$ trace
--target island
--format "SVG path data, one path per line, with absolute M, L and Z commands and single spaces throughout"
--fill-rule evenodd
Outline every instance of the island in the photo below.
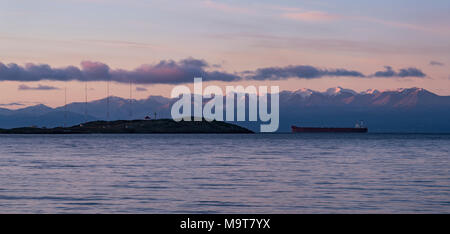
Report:
M 218 121 L 207 121 L 203 119 L 202 121 L 181 121 L 177 122 L 171 119 L 159 119 L 155 120 L 127 120 L 105 121 L 93 121 L 69 127 L 58 127 L 54 128 L 36 127 L 25 127 L 9 129 L 0 129 L 0 134 L 101 134 L 142 133 L 142 134 L 149 133 L 253 133 L 251 130 L 229 123 Z

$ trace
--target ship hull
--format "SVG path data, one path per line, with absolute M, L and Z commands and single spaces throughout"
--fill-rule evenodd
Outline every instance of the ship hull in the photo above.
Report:
M 291 128 L 293 133 L 367 133 L 369 129 L 365 128 L 341 128 L 315 127 L 302 127 L 292 126 Z

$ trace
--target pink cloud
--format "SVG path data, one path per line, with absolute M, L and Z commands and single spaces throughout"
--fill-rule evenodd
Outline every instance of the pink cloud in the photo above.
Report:
M 294 20 L 312 22 L 321 22 L 338 20 L 342 18 L 341 16 L 325 12 L 317 11 L 308 11 L 304 12 L 289 12 L 282 14 L 282 17 Z
M 344 16 L 336 14 L 333 14 L 321 11 L 306 11 L 302 12 L 296 11 L 288 8 L 283 10 L 286 11 L 281 16 L 288 19 L 307 22 L 327 22 L 339 20 L 360 21 L 371 23 L 379 24 L 391 27 L 408 29 L 413 30 L 433 32 L 444 32 L 448 31 L 448 28 L 436 27 L 428 27 L 420 25 L 401 22 L 392 21 L 363 16 Z

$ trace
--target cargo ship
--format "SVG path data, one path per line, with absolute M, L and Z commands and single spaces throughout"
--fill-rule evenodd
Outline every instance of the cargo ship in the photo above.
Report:
M 368 132 L 368 128 L 363 126 L 362 121 L 361 123 L 357 123 L 355 127 L 354 128 L 350 128 L 328 127 L 305 127 L 291 126 L 292 132 L 295 133 L 366 133 Z

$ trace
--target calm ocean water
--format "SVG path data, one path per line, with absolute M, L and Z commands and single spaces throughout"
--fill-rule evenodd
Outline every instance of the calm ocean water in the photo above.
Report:
M 450 213 L 450 135 L 378 134 L 335 135 L 298 134 L 211 135 L 0 135 L 0 213 L 214 213 L 402 213 L 422 212 L 441 213 Z

